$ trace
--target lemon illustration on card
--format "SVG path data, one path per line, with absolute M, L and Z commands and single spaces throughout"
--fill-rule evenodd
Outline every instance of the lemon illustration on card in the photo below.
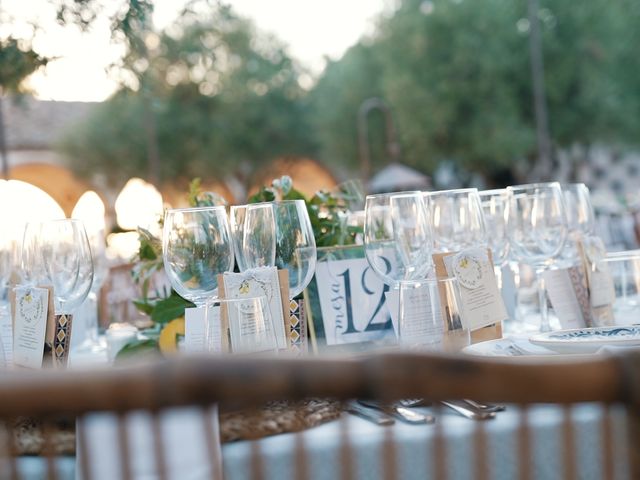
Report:
M 239 287 L 239 292 L 241 295 L 245 295 L 249 293 L 250 289 L 250 286 L 248 281 L 247 280 L 243 280 Z
M 165 354 L 177 352 L 178 339 L 180 336 L 184 337 L 185 333 L 185 321 L 184 317 L 180 317 L 173 320 L 166 324 L 161 331 L 159 339 L 159 345 L 161 352 Z
M 459 283 L 464 287 L 468 289 L 475 289 L 482 285 L 483 278 L 482 265 L 481 261 L 468 254 L 463 253 L 456 256 L 453 262 L 453 272 Z

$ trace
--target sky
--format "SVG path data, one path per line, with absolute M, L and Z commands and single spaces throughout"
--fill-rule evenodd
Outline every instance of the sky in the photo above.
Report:
M 28 84 L 38 98 L 46 100 L 75 101 L 103 101 L 116 89 L 116 83 L 108 77 L 105 67 L 122 55 L 123 48 L 111 42 L 108 21 L 98 20 L 90 33 L 82 33 L 73 26 L 62 27 L 56 24 L 54 9 L 47 0 L 1 0 L 0 9 L 5 17 L 0 24 L 0 36 L 5 36 L 9 32 L 28 35 L 30 31 L 29 22 L 36 22 L 44 27 L 36 35 L 33 49 L 44 55 L 58 57 L 42 71 L 36 73 L 28 80 Z M 236 12 L 253 20 L 260 30 L 271 33 L 289 45 L 291 55 L 296 58 L 314 74 L 318 76 L 325 64 L 325 57 L 337 59 L 363 36 L 372 32 L 377 16 L 393 3 L 388 0 L 227 0 Z M 155 4 L 154 25 L 161 29 L 172 22 L 183 3 L 179 0 L 157 0 Z

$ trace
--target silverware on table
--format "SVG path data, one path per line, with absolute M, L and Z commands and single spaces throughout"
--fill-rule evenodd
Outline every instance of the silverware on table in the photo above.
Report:
M 396 421 L 385 413 L 376 409 L 367 407 L 354 400 L 350 400 L 345 405 L 346 411 L 381 426 L 393 425 Z
M 481 411 L 488 412 L 498 412 L 503 411 L 507 408 L 503 405 L 484 404 L 480 402 L 470 399 L 463 399 L 471 407 Z
M 464 399 L 464 402 L 468 404 L 470 408 L 478 410 L 484 412 L 498 412 L 503 411 L 507 408 L 503 405 L 484 404 L 480 402 L 470 399 Z M 397 402 L 400 406 L 407 407 L 428 406 L 430 402 L 425 402 L 425 400 L 421 398 L 410 398 L 406 399 L 402 399 Z
M 357 400 L 361 405 L 381 411 L 398 419 L 406 423 L 413 424 L 431 424 L 435 423 L 435 418 L 434 416 L 415 411 L 400 404 L 390 403 L 392 404 L 383 404 L 378 402 L 367 400 Z
M 474 420 L 486 420 L 495 418 L 496 414 L 494 411 L 484 411 L 478 410 L 471 408 L 463 401 L 453 400 L 447 401 L 441 401 L 442 404 L 448 407 L 464 417 Z

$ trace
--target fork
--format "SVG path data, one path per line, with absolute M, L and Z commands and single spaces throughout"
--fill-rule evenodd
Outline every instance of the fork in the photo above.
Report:
M 470 407 L 481 412 L 498 412 L 503 411 L 507 408 L 502 405 L 497 405 L 485 404 L 469 399 L 462 399 Z M 403 407 L 407 408 L 419 406 L 424 406 L 424 399 L 418 398 L 410 398 L 408 399 L 400 399 L 397 403 Z

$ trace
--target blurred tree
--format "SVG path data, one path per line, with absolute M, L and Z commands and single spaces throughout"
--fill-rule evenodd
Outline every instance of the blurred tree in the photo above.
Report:
M 491 175 L 513 169 L 515 161 L 534 160 L 536 147 L 528 37 L 527 1 L 479 0 L 403 0 L 392 14 L 381 18 L 376 36 L 353 48 L 339 61 L 331 63 L 319 80 L 313 93 L 316 128 L 320 135 L 322 159 L 353 164 L 357 157 L 356 117 L 359 103 L 372 94 L 384 97 L 393 108 L 403 146 L 403 162 L 430 173 L 442 159 L 450 159 L 468 169 Z M 640 60 L 635 51 L 640 39 L 640 4 L 633 0 L 583 0 L 579 5 L 561 0 L 540 0 L 540 18 L 551 139 L 555 147 L 606 141 L 638 144 L 637 133 L 640 127 Z
M 30 39 L 18 39 L 11 36 L 0 38 L 0 153 L 1 173 L 3 177 L 8 177 L 8 163 L 3 103 L 6 94 L 21 94 L 25 92 L 24 80 L 32 73 L 41 67 L 46 65 L 50 59 L 40 55 L 32 49 Z
M 299 68 L 287 54 L 285 47 L 274 39 L 258 33 L 250 22 L 236 16 L 228 7 L 207 2 L 192 2 L 185 8 L 177 22 L 161 32 L 145 31 L 143 56 L 130 47 L 124 61 L 127 67 L 119 69 L 126 74 L 132 67 L 136 74 L 125 76 L 123 88 L 111 99 L 98 107 L 93 117 L 70 134 L 61 145 L 77 170 L 84 174 L 104 173 L 111 182 L 118 182 L 131 175 L 144 173 L 143 143 L 138 137 L 144 117 L 145 98 L 150 98 L 157 129 L 158 149 L 162 161 L 159 167 L 160 179 L 165 180 L 179 176 L 221 176 L 229 172 L 242 174 L 261 162 L 283 154 L 313 154 L 314 144 L 306 122 L 307 107 L 301 102 L 303 91 L 298 84 Z
M 313 114 L 312 123 L 321 150 L 320 155 L 328 163 L 355 171 L 359 165 L 357 118 L 360 107 L 367 99 L 383 96 L 382 75 L 383 69 L 374 47 L 361 42 L 348 50 L 340 60 L 328 63 L 324 72 L 313 89 L 308 98 Z M 384 165 L 388 159 L 385 154 L 384 135 L 384 119 L 380 111 L 375 111 L 369 119 L 370 149 L 374 168 Z

